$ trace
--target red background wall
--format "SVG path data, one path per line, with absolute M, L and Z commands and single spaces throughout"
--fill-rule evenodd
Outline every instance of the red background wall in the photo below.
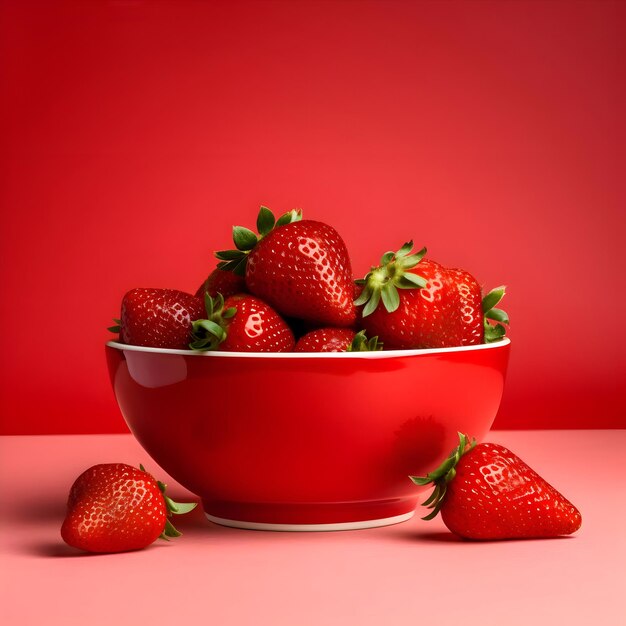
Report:
M 360 274 L 386 250 L 413 238 L 443 264 L 467 267 L 488 287 L 507 284 L 506 308 L 511 316 L 512 360 L 497 428 L 625 426 L 623 385 L 624 239 L 623 148 L 625 3 L 617 2 L 120 2 L 2 2 L 0 20 L 2 103 L 0 112 L 2 236 L 2 309 L 1 432 L 10 433 L 118 432 L 126 430 L 109 387 L 101 348 L 124 291 L 135 286 L 160 286 L 194 290 L 213 265 L 212 251 L 228 245 L 232 223 L 251 225 L 261 202 L 279 211 L 301 206 L 308 217 L 329 221 L 343 234 Z

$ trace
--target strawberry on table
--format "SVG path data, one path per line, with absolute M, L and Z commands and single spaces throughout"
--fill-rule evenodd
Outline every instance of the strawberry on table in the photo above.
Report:
M 72 485 L 67 504 L 67 513 L 61 529 L 62 538 L 67 544 L 88 552 L 111 553 L 142 549 L 153 543 L 158 538 L 176 537 L 182 534 L 174 528 L 169 519 L 172 514 L 184 514 L 195 508 L 196 503 L 176 503 L 165 494 L 166 486 L 146 472 L 143 467 L 139 469 L 123 463 L 95 465 L 83 472 Z
M 126 293 L 123 298 L 121 308 L 121 319 L 115 321 L 119 324 L 108 329 L 119 334 L 121 342 L 133 345 L 165 348 L 186 349 L 191 339 L 192 322 L 204 316 L 203 300 L 190 294 L 172 289 L 135 288 Z
M 503 324 L 508 324 L 508 318 L 505 313 L 495 307 L 504 295 L 504 287 L 497 288 L 483 298 L 480 285 L 470 273 L 464 270 L 446 268 L 431 260 L 425 258 L 426 248 L 412 254 L 413 242 L 409 242 L 396 252 L 387 252 L 382 258 L 379 266 L 373 268 L 361 282 L 362 291 L 355 301 L 358 306 L 362 306 L 362 326 L 369 335 L 377 335 L 388 349 L 436 348 L 474 345 L 499 339 L 506 333 Z
M 580 528 L 582 519 L 578 509 L 516 455 L 506 448 L 497 444 L 469 442 L 468 437 L 459 432 L 459 445 L 439 468 L 424 477 L 411 477 L 414 483 L 421 485 L 434 484 L 432 495 L 423 503 L 433 511 L 423 519 L 432 519 L 441 511 L 443 521 L 449 530 L 464 538 L 482 540 L 499 539 L 551 537 L 572 534 Z
M 267 304 L 258 298 L 248 294 L 240 294 L 224 299 L 220 293 L 214 298 L 205 293 L 206 319 L 196 320 L 193 324 L 193 337 L 190 347 L 196 350 L 211 350 L 245 352 L 279 352 L 292 351 L 295 344 L 294 334 L 285 321 Z
M 268 303 L 282 315 L 331 326 L 346 327 L 353 325 L 356 319 L 356 310 L 353 300 L 354 289 L 350 261 L 345 243 L 335 229 L 325 223 L 309 220 L 302 220 L 299 212 L 293 211 L 284 215 L 276 221 L 271 211 L 265 207 L 261 207 L 257 221 L 258 236 L 251 230 L 239 226 L 233 227 L 233 237 L 236 249 L 217 252 L 215 256 L 222 261 L 219 267 L 244 275 L 248 290 Z
M 378 341 L 377 337 L 368 340 L 363 330 L 356 334 L 352 329 L 343 328 L 322 328 L 310 332 L 302 336 L 297 342 L 295 348 L 294 352 L 342 352 L 373 351 L 382 350 L 383 346 Z

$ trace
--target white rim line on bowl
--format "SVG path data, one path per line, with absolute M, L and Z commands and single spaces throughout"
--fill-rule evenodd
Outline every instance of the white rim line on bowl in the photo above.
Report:
M 463 352 L 496 349 L 510 344 L 510 338 L 506 338 L 492 343 L 458 347 L 427 349 L 395 350 L 367 352 L 321 352 L 317 353 L 293 352 L 237 352 L 215 351 L 201 351 L 159 348 L 138 346 L 111 341 L 107 342 L 107 346 L 124 351 L 148 352 L 152 353 L 194 356 L 207 358 L 225 358 L 232 357 L 239 358 L 304 359 L 321 358 L 326 359 L 330 358 L 365 359 L 373 359 L 432 354 L 442 354 L 454 352 Z

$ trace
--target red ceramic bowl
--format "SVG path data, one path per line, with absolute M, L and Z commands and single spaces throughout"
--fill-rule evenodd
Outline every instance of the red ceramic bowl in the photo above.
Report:
M 424 474 L 438 466 L 458 442 L 458 430 L 481 440 L 490 428 L 500 404 L 511 342 L 507 339 L 498 343 L 460 348 L 362 353 L 255 353 L 197 352 L 139 347 L 112 342 L 105 346 L 112 385 L 123 416 L 139 442 L 165 471 L 201 498 L 207 517 L 216 523 L 245 528 L 284 530 L 329 530 L 374 527 L 410 519 L 422 494 L 407 476 Z

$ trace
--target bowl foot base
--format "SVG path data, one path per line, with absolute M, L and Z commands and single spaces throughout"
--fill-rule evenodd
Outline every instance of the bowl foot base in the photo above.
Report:
M 254 530 L 300 532 L 337 531 L 346 530 L 353 530 L 373 528 L 401 523 L 412 518 L 414 514 L 413 510 L 403 514 L 379 519 L 332 523 L 308 524 L 289 524 L 256 522 L 227 519 L 214 516 L 206 512 L 205 514 L 208 520 L 214 523 L 225 526 L 236 528 Z

